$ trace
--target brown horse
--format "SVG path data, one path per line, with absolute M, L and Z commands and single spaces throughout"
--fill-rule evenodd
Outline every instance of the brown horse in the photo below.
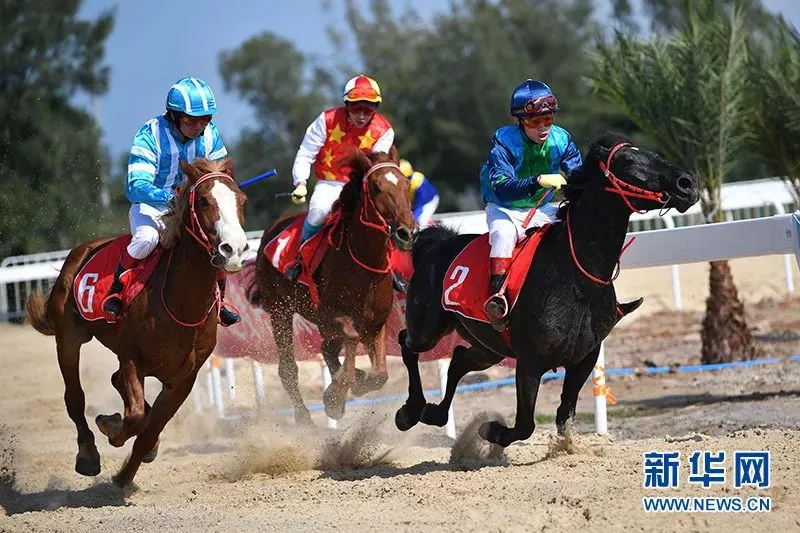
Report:
M 141 463 L 153 461 L 157 452 L 159 434 L 191 391 L 198 372 L 216 344 L 218 295 L 215 289 L 219 268 L 233 273 L 241 269 L 248 247 L 243 225 L 243 207 L 247 196 L 234 183 L 230 159 L 215 162 L 200 159 L 181 166 L 187 177 L 164 219 L 165 227 L 161 237 L 165 250 L 147 284 L 116 324 L 84 320 L 79 311 L 72 290 L 73 281 L 82 266 L 97 250 L 111 242 L 111 238 L 99 239 L 79 245 L 70 252 L 46 301 L 41 293 L 33 293 L 26 304 L 26 316 L 33 327 L 42 334 L 56 336 L 58 360 L 65 385 L 65 406 L 78 431 L 78 449 L 75 468 L 79 474 L 94 476 L 100 473 L 100 459 L 94 436 L 85 418 L 85 398 L 80 381 L 79 368 L 80 346 L 95 337 L 118 356 L 119 368 L 111 377 L 111 382 L 124 401 L 124 415 L 97 415 L 97 424 L 112 446 L 119 447 L 136 435 L 130 456 L 114 478 L 116 485 L 125 486 L 131 483 Z M 151 407 L 144 399 L 144 376 L 154 376 L 162 382 L 163 388 Z
M 293 316 L 296 312 L 317 325 L 322 339 L 321 351 L 334 379 L 323 396 L 326 413 L 333 419 L 342 418 L 348 389 L 357 395 L 381 388 L 388 379 L 386 364 L 386 325 L 394 300 L 389 254 L 392 240 L 400 250 L 410 250 L 415 224 L 407 196 L 409 182 L 399 169 L 397 151 L 393 146 L 388 155 L 384 153 L 366 155 L 358 151 L 342 161 L 353 168 L 350 180 L 343 188 L 339 200 L 341 215 L 339 224 L 333 231 L 333 244 L 313 275 L 319 290 L 319 307 L 315 309 L 306 286 L 288 281 L 263 254 L 264 247 L 299 215 L 291 215 L 276 222 L 264 232 L 258 252 L 255 276 L 248 289 L 249 300 L 269 313 L 276 343 L 279 348 L 279 376 L 295 407 L 295 418 L 300 423 L 311 423 L 310 414 L 301 397 L 297 380 L 298 370 L 293 351 Z M 355 368 L 356 350 L 359 342 L 363 342 L 371 359 L 372 369 L 369 375 Z M 343 368 L 338 358 L 343 345 L 345 349 L 345 360 Z

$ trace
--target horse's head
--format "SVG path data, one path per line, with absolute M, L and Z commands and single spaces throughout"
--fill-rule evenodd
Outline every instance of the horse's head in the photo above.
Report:
M 345 163 L 353 169 L 350 177 L 352 187 L 359 187 L 362 192 L 362 222 L 383 227 L 400 250 L 407 251 L 411 249 L 412 239 L 416 226 L 408 196 L 409 182 L 399 167 L 399 156 L 393 145 L 389 153 L 373 153 L 368 156 L 361 151 L 355 152 L 345 159 Z
M 187 179 L 181 184 L 168 214 L 164 217 L 166 229 L 162 236 L 162 243 L 166 246 L 171 246 L 182 229 L 209 253 L 213 265 L 231 273 L 241 270 L 249 249 L 247 238 L 243 229 L 245 195 L 233 180 L 233 166 L 229 157 L 216 162 L 205 159 L 196 159 L 190 164 L 180 162 Z
M 598 187 L 619 195 L 631 211 L 645 211 L 658 208 L 666 210 L 673 207 L 682 213 L 698 201 L 700 192 L 697 178 L 685 169 L 671 163 L 655 152 L 636 147 L 627 138 L 609 131 L 593 141 L 582 170 L 574 181 L 570 178 L 570 186 L 588 189 Z M 604 181 L 596 179 L 598 167 L 605 177 Z

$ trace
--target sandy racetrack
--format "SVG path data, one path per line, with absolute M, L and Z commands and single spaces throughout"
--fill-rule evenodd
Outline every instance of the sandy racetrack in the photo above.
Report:
M 558 404 L 559 381 L 544 384 L 536 410 L 541 417 L 533 438 L 509 448 L 504 457 L 486 460 L 463 458 L 450 462 L 452 442 L 431 428 L 415 428 L 402 435 L 393 426 L 394 403 L 348 413 L 338 431 L 301 432 L 282 419 L 219 423 L 211 416 L 194 414 L 190 401 L 163 433 L 160 458 L 138 471 L 136 492 L 124 495 L 108 482 L 130 447 L 111 448 L 91 421 L 102 457 L 103 472 L 94 480 L 74 473 L 75 430 L 64 408 L 53 339 L 40 336 L 27 326 L 0 325 L 2 360 L 0 386 L 0 531 L 115 531 L 429 531 L 727 531 L 797 531 L 800 524 L 800 362 L 787 362 L 748 369 L 611 380 L 612 388 L 621 402 L 611 410 L 610 437 L 591 436 L 588 413 L 592 410 L 590 386 L 584 388 L 579 405 L 578 435 L 570 442 L 555 438 L 551 416 Z M 657 305 L 640 318 L 620 327 L 609 341 L 609 366 L 696 363 L 699 350 L 697 304 L 684 313 L 658 314 L 658 302 L 670 301 L 668 277 L 661 292 L 629 275 L 621 280 L 621 298 L 646 290 Z M 680 450 L 683 458 L 695 450 L 771 450 L 771 487 L 767 489 L 700 488 L 686 484 L 682 470 L 680 488 L 661 492 L 643 488 L 642 453 L 652 450 Z M 644 513 L 641 497 L 664 495 L 682 496 L 770 496 L 773 505 L 770 513 Z M 87 397 L 87 417 L 118 411 L 122 403 L 108 382 L 116 359 L 95 342 L 84 348 L 82 375 Z M 800 300 L 779 298 L 747 309 L 758 333 L 800 331 Z M 461 395 L 455 399 L 459 429 L 483 409 L 514 415 L 513 387 Z M 780 284 L 781 261 L 771 258 L 747 275 L 742 292 L 749 302 L 780 295 L 757 291 Z M 800 353 L 797 338 L 792 343 L 764 342 L 765 356 Z M 382 393 L 403 391 L 405 380 L 400 363 L 392 358 L 390 383 Z M 268 379 L 271 405 L 282 406 L 285 400 L 274 379 Z M 425 386 L 435 388 L 432 369 L 427 370 Z M 509 375 L 507 369 L 496 369 L 489 376 Z M 148 384 L 148 398 L 157 389 Z

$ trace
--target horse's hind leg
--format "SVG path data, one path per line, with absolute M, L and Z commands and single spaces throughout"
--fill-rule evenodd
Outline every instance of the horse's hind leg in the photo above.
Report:
M 294 407 L 296 424 L 305 425 L 313 425 L 310 413 L 304 402 L 299 389 L 298 376 L 298 368 L 295 358 L 293 346 L 293 315 L 291 311 L 276 310 L 270 314 L 274 337 L 279 353 L 279 364 L 278 371 L 281 382 Z
M 564 381 L 562 389 L 561 402 L 557 410 L 556 421 L 557 431 L 560 436 L 564 436 L 568 434 L 574 421 L 577 401 L 580 390 L 588 378 L 596 364 L 599 355 L 600 345 L 598 345 L 582 360 L 577 364 L 566 369 Z
M 446 388 L 442 401 L 438 404 L 429 403 L 423 408 L 420 420 L 425 424 L 443 427 L 447 423 L 449 410 L 458 384 L 461 378 L 470 372 L 484 370 L 502 361 L 503 357 L 499 355 L 474 347 L 468 348 L 460 345 L 455 347 L 452 356 L 448 369 Z
M 79 364 L 80 358 L 80 346 L 88 340 L 88 334 L 79 330 L 80 326 L 73 322 L 65 324 L 56 329 L 56 337 L 58 360 L 65 386 L 64 398 L 68 414 L 77 428 L 77 436 L 78 452 L 76 457 L 75 470 L 80 474 L 87 476 L 96 476 L 101 472 L 100 457 L 95 444 L 95 437 L 88 424 L 85 415 L 85 395 L 81 385 Z
M 374 337 L 365 339 L 368 352 L 370 357 L 372 368 L 369 374 L 356 370 L 355 380 L 352 391 L 355 396 L 360 396 L 369 392 L 381 389 L 388 380 L 388 371 L 386 363 L 386 327 L 384 324 Z

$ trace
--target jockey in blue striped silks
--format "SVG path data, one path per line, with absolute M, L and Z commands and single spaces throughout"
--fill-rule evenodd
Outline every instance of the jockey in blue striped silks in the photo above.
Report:
M 159 234 L 163 226 L 161 219 L 175 193 L 175 189 L 184 178 L 180 165 L 181 160 L 190 164 L 195 158 L 204 158 L 216 161 L 227 157 L 227 150 L 217 129 L 211 119 L 217 109 L 213 91 L 204 81 L 193 77 L 184 77 L 173 84 L 167 94 L 165 114 L 149 119 L 135 134 L 128 161 L 128 172 L 126 186 L 126 197 L 132 203 L 129 214 L 132 239 L 121 257 L 116 269 L 110 297 L 104 303 L 104 311 L 116 317 L 122 310 L 121 293 L 124 287 L 120 279 L 122 273 L 134 267 L 154 250 L 159 242 Z M 220 321 L 225 327 L 240 321 L 240 316 L 223 305 L 220 311 Z M 217 280 L 223 298 L 225 287 L 224 272 Z

